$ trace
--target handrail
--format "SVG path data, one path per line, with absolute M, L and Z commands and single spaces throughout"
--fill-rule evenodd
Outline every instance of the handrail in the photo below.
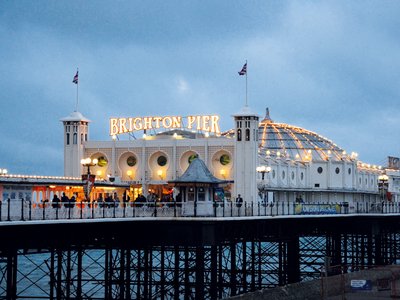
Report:
M 42 220 L 79 219 L 122 218 L 152 217 L 157 218 L 214 217 L 225 218 L 223 217 L 281 216 L 314 215 L 372 214 L 400 214 L 400 203 L 393 203 L 385 202 L 381 203 L 357 202 L 351 205 L 347 202 L 331 202 L 301 203 L 290 201 L 280 201 L 269 203 L 260 202 L 256 203 L 250 202 L 235 203 L 230 201 L 198 202 L 104 202 L 33 202 L 29 200 L 7 200 L 0 203 L 0 222 Z

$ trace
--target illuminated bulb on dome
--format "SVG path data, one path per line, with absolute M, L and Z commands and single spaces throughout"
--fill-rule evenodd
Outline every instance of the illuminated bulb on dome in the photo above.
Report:
M 295 156 L 296 159 L 299 159 L 300 157 L 299 153 L 298 155 L 297 153 Z
M 331 150 L 328 150 L 327 154 L 328 152 L 328 155 L 331 155 Z
M 311 154 L 311 150 L 308 150 L 307 153 Z
M 206 138 L 210 137 L 209 136 L 209 132 L 206 132 L 205 135 Z
M 267 157 L 268 156 L 270 156 L 270 151 L 268 149 L 266 152 Z
M 278 157 L 280 157 L 281 153 L 279 151 L 276 153 Z
M 147 135 L 145 132 L 143 135 L 143 139 L 146 139 Z
M 342 155 L 346 155 L 346 151 L 344 151 L 343 150 Z

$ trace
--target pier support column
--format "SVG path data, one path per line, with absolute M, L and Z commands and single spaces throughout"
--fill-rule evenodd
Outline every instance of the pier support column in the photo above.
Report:
M 7 300 L 11 300 L 16 299 L 17 289 L 17 255 L 16 251 L 13 250 L 6 254 L 8 255 L 7 256 Z
M 287 253 L 287 262 L 288 268 L 287 272 L 288 276 L 288 283 L 295 283 L 300 281 L 300 257 L 299 236 L 291 236 L 288 242 Z

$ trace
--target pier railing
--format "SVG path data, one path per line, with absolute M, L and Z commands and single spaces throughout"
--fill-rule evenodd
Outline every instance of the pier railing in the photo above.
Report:
M 346 202 L 336 203 L 299 203 L 287 201 L 281 201 L 273 203 L 255 203 L 251 202 L 235 203 L 230 201 L 224 202 L 188 202 L 184 203 L 178 202 L 150 202 L 141 203 L 131 202 L 127 203 L 115 202 L 108 203 L 86 202 L 79 202 L 53 203 L 49 202 L 37 203 L 24 199 L 16 200 L 7 199 L 6 201 L 0 202 L 0 221 L 58 220 L 59 219 L 84 219 L 117 218 L 154 217 L 160 218 L 167 217 L 234 217 L 267 216 L 310 215 L 319 215 L 373 213 L 385 214 L 400 213 L 400 203 L 375 203 L 361 202 L 350 205 Z

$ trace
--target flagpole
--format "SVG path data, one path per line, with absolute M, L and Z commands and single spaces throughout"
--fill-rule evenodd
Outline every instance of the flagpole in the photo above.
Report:
M 246 108 L 248 105 L 248 89 L 247 76 L 247 72 L 248 74 L 247 70 L 247 66 L 248 68 L 247 63 L 247 59 L 246 61 Z
M 76 111 L 78 111 L 79 99 L 79 79 L 76 84 L 77 88 L 76 97 Z M 77 67 L 77 73 L 78 75 L 78 71 L 79 71 Z

